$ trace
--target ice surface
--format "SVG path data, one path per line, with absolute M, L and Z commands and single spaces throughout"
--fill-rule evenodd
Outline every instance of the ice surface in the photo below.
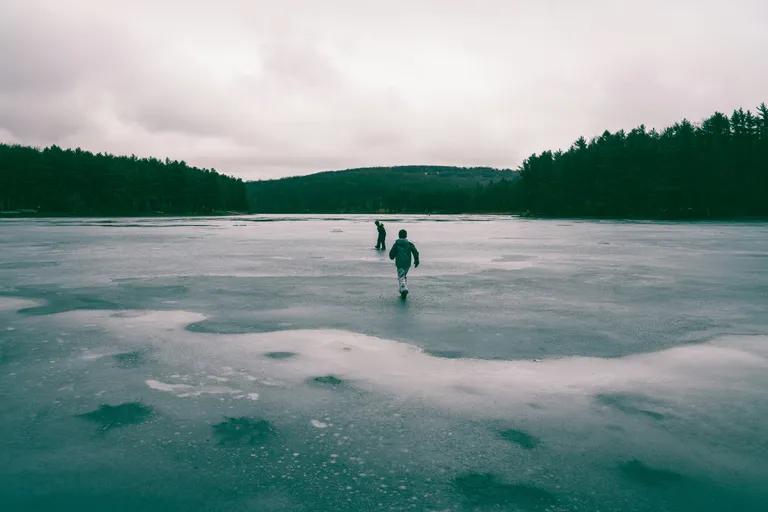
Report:
M 0 235 L 0 500 L 11 510 L 762 510 L 768 495 L 764 425 L 768 417 L 768 225 L 764 223 L 658 223 L 547 221 L 475 216 L 383 217 L 390 239 L 403 226 L 422 253 L 422 265 L 409 275 L 411 297 L 400 302 L 392 263 L 373 249 L 376 232 L 369 216 L 251 216 L 205 219 L 66 219 L 1 221 Z

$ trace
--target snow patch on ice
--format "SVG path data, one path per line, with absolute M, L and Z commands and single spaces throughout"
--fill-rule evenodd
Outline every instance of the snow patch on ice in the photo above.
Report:
M 0 312 L 5 311 L 16 311 L 22 309 L 35 307 L 44 304 L 40 301 L 39 301 L 7 296 L 0 296 Z
M 85 350 L 79 357 L 81 360 L 88 361 L 92 361 L 116 355 L 119 352 L 94 352 L 89 350 Z
M 151 379 L 145 380 L 145 384 L 152 389 L 160 391 L 169 392 L 175 393 L 189 390 L 194 389 L 194 386 L 183 384 L 171 384 Z
M 591 407 L 595 396 L 601 393 L 633 392 L 658 397 L 673 405 L 688 403 L 692 396 L 708 397 L 714 392 L 736 392 L 750 386 L 756 391 L 768 369 L 768 336 L 726 336 L 706 343 L 685 345 L 659 351 L 616 358 L 568 357 L 539 360 L 490 360 L 436 357 L 411 344 L 340 330 L 297 330 L 239 334 L 196 333 L 185 330 L 186 324 L 202 320 L 203 315 L 187 312 L 150 311 L 143 316 L 126 319 L 112 317 L 102 311 L 61 313 L 98 322 L 108 329 L 135 336 L 140 343 L 150 339 L 165 348 L 161 353 L 171 364 L 196 364 L 202 360 L 221 375 L 233 375 L 232 365 L 240 369 L 240 375 L 257 375 L 260 383 L 301 387 L 317 375 L 334 375 L 346 381 L 353 381 L 358 388 L 429 401 L 450 408 L 482 408 L 493 414 L 512 414 L 514 407 L 544 400 L 557 400 L 562 407 Z M 244 393 L 227 387 L 206 386 L 193 389 L 174 387 L 166 389 L 180 396 L 194 396 L 205 393 Z M 273 362 L 262 357 L 264 352 L 293 351 L 300 356 Z M 194 354 L 194 360 L 180 361 L 179 354 Z M 156 386 L 179 386 L 150 381 Z
M 223 386 L 210 386 L 204 385 L 196 386 L 185 384 L 174 384 L 166 383 L 152 379 L 147 379 L 145 382 L 147 386 L 154 390 L 172 393 L 181 398 L 196 397 L 206 394 L 227 394 L 232 395 L 241 394 L 243 391 L 234 388 Z M 253 400 L 258 399 L 258 393 L 252 393 L 245 395 L 240 395 Z M 255 398 L 251 397 L 255 394 Z

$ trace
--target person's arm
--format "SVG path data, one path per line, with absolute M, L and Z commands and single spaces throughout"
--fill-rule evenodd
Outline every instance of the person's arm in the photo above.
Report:
M 414 267 L 418 267 L 420 263 L 419 257 L 419 253 L 414 244 L 410 242 L 410 249 L 414 259 Z
M 397 252 L 397 244 L 393 244 L 390 250 L 389 255 L 390 260 L 394 260 L 396 258 Z

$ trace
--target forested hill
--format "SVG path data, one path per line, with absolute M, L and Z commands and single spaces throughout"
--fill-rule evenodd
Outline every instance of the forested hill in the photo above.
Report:
M 14 212 L 60 215 L 105 215 L 204 214 L 247 211 L 245 186 L 242 180 L 222 175 L 212 170 L 190 167 L 185 162 L 89 153 L 80 149 L 65 150 L 56 146 L 40 149 L 15 145 L 0 144 L 0 212 Z
M 247 183 L 249 203 L 253 212 L 290 213 L 317 212 L 323 213 L 372 212 L 495 212 L 510 211 L 518 201 L 514 186 L 519 178 L 519 173 L 509 170 L 499 170 L 485 167 L 411 166 L 361 168 L 324 172 L 303 176 Z
M 698 219 L 768 217 L 768 107 L 762 103 L 755 111 L 737 109 L 729 115 L 717 112 L 698 123 L 683 120 L 659 131 L 641 126 L 627 131 L 605 132 L 591 139 L 579 138 L 568 150 L 546 151 L 528 157 L 516 172 L 491 169 L 419 166 L 356 169 L 275 180 L 247 183 L 251 211 L 264 212 L 494 212 L 527 213 L 534 216 L 665 219 Z
M 661 131 L 647 130 L 643 125 L 628 131 L 606 132 L 588 141 L 581 137 L 566 151 L 548 151 L 529 157 L 521 167 L 522 205 L 534 215 L 557 216 L 647 218 L 721 218 L 768 217 L 768 107 L 762 103 L 755 112 L 736 109 L 730 116 L 717 112 L 697 124 L 683 120 Z

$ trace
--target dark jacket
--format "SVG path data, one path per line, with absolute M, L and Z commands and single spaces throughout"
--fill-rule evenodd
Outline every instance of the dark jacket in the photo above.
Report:
M 408 240 L 400 237 L 393 245 L 389 253 L 390 259 L 395 260 L 396 266 L 398 268 L 408 269 L 411 265 L 411 257 L 413 254 L 413 259 L 415 266 L 419 266 L 419 253 L 414 244 Z
M 386 235 L 386 231 L 383 224 L 381 223 L 377 225 L 378 237 L 380 239 L 384 239 Z

